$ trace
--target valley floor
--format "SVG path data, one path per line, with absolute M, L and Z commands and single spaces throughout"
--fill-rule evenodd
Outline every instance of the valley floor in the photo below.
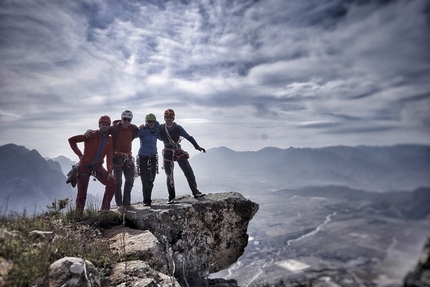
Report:
M 320 197 L 303 197 L 295 195 L 268 193 L 266 197 L 248 198 L 261 206 L 248 227 L 250 239 L 245 252 L 234 265 L 227 269 L 212 275 L 213 278 L 237 279 L 239 286 L 251 286 L 265 280 L 284 277 L 311 269 L 315 270 L 327 268 L 346 268 L 363 282 L 371 283 L 375 286 L 395 286 L 401 283 L 408 271 L 415 265 L 430 234 L 430 220 L 407 220 L 381 215 L 379 211 L 369 208 L 369 201 L 350 202 L 346 200 Z

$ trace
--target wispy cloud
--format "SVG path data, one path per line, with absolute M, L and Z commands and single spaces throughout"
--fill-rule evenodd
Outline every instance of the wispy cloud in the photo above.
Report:
M 334 144 L 393 144 L 403 142 L 429 143 L 430 73 L 430 6 L 426 0 L 406 1 L 282 1 L 278 0 L 256 1 L 251 0 L 239 1 L 115 1 L 95 0 L 60 2 L 45 0 L 0 1 L 0 128 L 5 136 L 0 144 L 12 142 L 40 149 L 42 153 L 68 153 L 67 137 L 95 126 L 99 115 L 108 114 L 115 118 L 125 108 L 135 111 L 135 121 L 141 123 L 146 113 L 153 112 L 160 118 L 165 108 L 177 109 L 177 120 L 206 147 L 223 145 L 236 149 L 259 149 L 265 146 L 320 146 Z M 47 149 L 42 139 L 35 141 L 31 135 L 49 133 L 49 142 L 58 142 L 57 149 Z M 27 133 L 15 133 L 16 128 Z

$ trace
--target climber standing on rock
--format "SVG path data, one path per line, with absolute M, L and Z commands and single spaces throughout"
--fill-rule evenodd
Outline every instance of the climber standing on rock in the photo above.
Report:
M 110 128 L 108 133 L 112 135 L 113 141 L 114 152 L 113 165 L 114 173 L 117 184 L 117 189 L 115 195 L 116 204 L 118 208 L 122 207 L 127 208 L 131 208 L 131 191 L 134 184 L 135 166 L 134 158 L 132 155 L 132 140 L 137 137 L 138 126 L 131 124 L 133 117 L 133 113 L 128 110 L 124 110 L 121 114 L 121 120 L 115 121 Z M 125 179 L 124 187 L 122 192 L 122 178 L 123 174 Z
M 143 202 L 143 206 L 151 206 L 152 201 L 151 196 L 155 178 L 158 173 L 158 162 L 157 139 L 161 140 L 159 129 L 159 124 L 154 114 L 151 113 L 146 115 L 145 120 L 145 125 L 141 125 L 138 130 L 137 134 L 140 140 L 140 148 L 138 152 L 138 156 L 140 175 L 142 184 Z
M 196 149 L 205 153 L 205 149 L 199 146 L 195 139 L 186 132 L 183 127 L 175 123 L 175 112 L 171 109 L 167 109 L 164 113 L 165 124 L 160 124 L 160 130 L 161 138 L 164 143 L 163 156 L 163 165 L 167 178 L 167 186 L 169 197 L 168 204 L 172 204 L 175 203 L 175 188 L 173 172 L 174 170 L 174 162 L 177 161 L 185 176 L 194 198 L 198 198 L 206 196 L 198 190 L 195 176 L 191 166 L 188 160 L 189 154 L 181 148 L 180 142 L 182 137 L 188 140 Z
M 121 120 L 115 120 L 109 128 L 108 133 L 112 136 L 113 142 L 113 166 L 114 174 L 117 185 L 115 196 L 115 201 L 118 208 L 131 208 L 131 191 L 134 184 L 135 166 L 134 159 L 132 155 L 132 140 L 137 137 L 138 126 L 131 124 L 133 117 L 133 113 L 129 110 L 124 110 L 121 114 Z M 89 129 L 85 134 L 86 137 L 91 137 L 93 132 Z M 122 178 L 124 174 L 125 182 L 122 194 Z
M 113 144 L 113 140 L 108 134 L 108 130 L 111 124 L 111 118 L 105 115 L 99 118 L 99 130 L 92 131 L 92 137 L 87 137 L 83 135 L 77 135 L 68 139 L 70 145 L 75 154 L 79 157 L 79 174 L 77 186 L 78 191 L 77 193 L 76 202 L 75 217 L 82 218 L 85 205 L 90 174 L 96 178 L 105 186 L 105 190 L 100 211 L 106 211 L 110 210 L 110 203 L 116 191 L 116 182 L 112 172 Z M 84 142 L 84 152 L 83 154 L 76 143 Z M 106 159 L 107 171 L 103 166 L 105 156 Z

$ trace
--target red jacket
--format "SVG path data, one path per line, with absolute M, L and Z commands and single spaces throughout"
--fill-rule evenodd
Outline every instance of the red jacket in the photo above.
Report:
M 95 157 L 102 139 L 102 135 L 97 129 L 89 139 L 82 135 L 74 136 L 68 139 L 70 145 L 75 154 L 79 157 L 83 156 L 79 163 L 86 165 L 91 165 Z M 106 135 L 106 143 L 97 163 L 103 165 L 105 156 L 107 157 L 107 167 L 108 173 L 112 173 L 113 146 L 113 141 L 111 136 Z M 84 152 L 83 155 L 77 144 L 80 142 L 84 142 Z
M 122 124 L 121 120 L 114 120 L 112 126 L 109 127 L 108 133 L 112 136 L 114 145 L 114 150 L 116 150 L 117 143 L 118 137 L 119 132 L 122 126 Z M 133 139 L 137 137 L 137 133 L 138 127 L 135 125 L 130 123 L 129 127 L 133 134 Z

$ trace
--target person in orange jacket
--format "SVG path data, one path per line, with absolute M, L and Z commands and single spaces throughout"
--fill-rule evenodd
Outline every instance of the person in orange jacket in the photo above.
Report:
M 112 136 L 114 153 L 113 160 L 113 167 L 115 179 L 117 183 L 117 187 L 115 195 L 115 201 L 118 208 L 131 208 L 131 192 L 134 184 L 135 168 L 134 158 L 132 155 L 132 142 L 137 136 L 138 127 L 131 123 L 134 114 L 129 110 L 124 110 L 121 114 L 121 121 L 114 121 L 112 126 L 109 128 L 108 133 Z M 125 181 L 122 193 L 122 180 L 123 174 Z
M 106 211 L 110 210 L 110 203 L 116 191 L 116 182 L 112 172 L 113 146 L 112 137 L 107 133 L 111 124 L 111 118 L 105 115 L 100 117 L 99 122 L 99 130 L 93 131 L 93 135 L 90 137 L 86 137 L 83 135 L 77 135 L 68 139 L 70 146 L 75 154 L 79 157 L 79 176 L 77 185 L 78 189 L 76 201 L 75 217 L 82 217 L 85 205 L 90 174 L 92 175 L 100 181 L 105 186 L 105 190 L 100 211 Z M 84 142 L 84 152 L 82 153 L 77 144 L 77 143 Z M 104 159 L 106 156 L 107 170 L 103 167 Z

